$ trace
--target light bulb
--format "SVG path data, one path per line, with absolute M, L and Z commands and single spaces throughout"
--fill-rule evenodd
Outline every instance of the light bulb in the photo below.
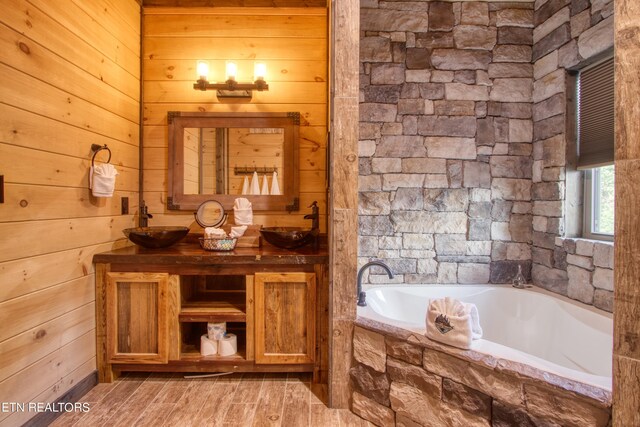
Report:
M 226 64 L 226 76 L 227 80 L 236 80 L 237 74 L 237 65 L 236 63 L 231 61 L 227 61 Z
M 256 62 L 254 65 L 254 80 L 265 80 L 266 74 L 266 64 L 262 62 Z
M 197 63 L 197 71 L 199 79 L 202 80 L 208 81 L 209 65 L 208 61 L 200 60 Z

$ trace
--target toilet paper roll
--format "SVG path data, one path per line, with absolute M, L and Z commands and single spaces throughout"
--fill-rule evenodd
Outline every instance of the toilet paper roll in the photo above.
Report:
M 201 340 L 200 351 L 202 356 L 207 356 L 216 355 L 218 351 L 218 341 L 209 339 L 206 335 L 202 335 Z
M 237 336 L 234 334 L 226 334 L 218 343 L 218 354 L 221 356 L 229 356 L 234 355 L 237 351 Z
M 219 340 L 223 338 L 226 332 L 226 322 L 214 323 L 211 322 L 207 324 L 207 334 L 209 339 L 214 340 Z

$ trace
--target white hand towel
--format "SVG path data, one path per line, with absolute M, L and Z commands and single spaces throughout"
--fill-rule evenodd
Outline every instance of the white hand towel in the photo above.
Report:
M 245 225 L 241 226 L 235 226 L 231 227 L 231 232 L 230 230 L 229 236 L 233 238 L 237 238 L 243 236 L 248 227 Z
M 234 202 L 234 221 L 236 225 L 252 225 L 253 221 L 252 205 L 247 198 L 236 198 Z
M 243 182 L 241 193 L 243 195 L 247 195 L 249 191 L 249 180 L 247 176 L 245 176 Z
M 94 197 L 112 197 L 115 186 L 115 180 L 118 173 L 114 166 L 111 164 L 106 163 L 91 167 L 90 172 L 90 188 Z
M 269 195 L 269 193 L 268 180 L 266 175 L 267 174 L 263 175 L 261 190 L 260 194 L 263 195 Z
M 254 173 L 251 180 L 250 189 L 248 194 L 253 195 L 260 195 L 259 178 L 257 172 L 254 172 Z
M 270 195 L 281 195 L 278 180 L 278 175 L 277 171 L 274 171 L 273 173 L 271 186 Z
M 464 303 L 449 297 L 442 299 L 434 299 L 430 300 L 426 317 L 426 334 L 428 338 L 437 341 L 460 348 L 469 349 L 473 340 L 482 338 L 482 329 L 479 322 L 479 318 L 477 307 L 473 304 Z

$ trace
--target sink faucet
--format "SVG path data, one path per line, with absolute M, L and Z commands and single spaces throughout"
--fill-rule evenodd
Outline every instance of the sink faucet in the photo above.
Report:
M 304 216 L 304 219 L 312 219 L 312 225 L 311 230 L 314 237 L 313 243 L 313 247 L 314 251 L 318 249 L 319 243 L 318 232 L 319 234 L 319 209 L 316 200 L 308 207 L 312 208 L 312 213 Z
M 386 270 L 389 278 L 393 279 L 394 276 L 390 268 L 382 261 L 377 260 L 369 262 L 362 266 L 358 272 L 357 277 L 357 306 L 366 306 L 366 292 L 362 290 L 362 277 L 366 269 L 372 266 L 377 266 L 381 267 Z
M 153 215 L 148 213 L 148 208 L 145 204 L 144 200 L 142 200 L 140 208 L 139 225 L 141 227 L 147 227 L 148 225 L 148 219 L 153 218 Z

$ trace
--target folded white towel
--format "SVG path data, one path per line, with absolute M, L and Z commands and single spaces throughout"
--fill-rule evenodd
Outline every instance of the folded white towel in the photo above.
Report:
M 261 190 L 260 194 L 263 195 L 269 195 L 269 191 L 268 180 L 266 175 L 263 175 Z
M 205 238 L 223 238 L 228 237 L 226 233 L 223 229 L 215 227 L 206 227 L 204 231 Z
M 243 183 L 241 193 L 243 195 L 247 195 L 249 191 L 249 180 L 247 176 L 245 176 L 243 180 Z
M 277 171 L 274 171 L 273 173 L 271 186 L 270 195 L 281 195 L 278 180 L 278 175 Z
M 89 177 L 90 175 L 90 188 L 94 197 L 112 197 L 114 191 L 116 176 L 118 173 L 116 169 L 112 164 L 106 163 L 91 167 Z
M 460 348 L 466 349 L 470 348 L 472 340 L 479 339 L 482 337 L 482 329 L 479 322 L 479 318 L 477 307 L 473 304 L 464 303 L 453 298 L 447 297 L 443 299 L 434 299 L 430 300 L 426 317 L 426 334 L 428 338 L 438 341 Z
M 247 198 L 236 198 L 234 202 L 234 221 L 236 225 L 249 225 L 253 224 L 253 218 L 252 205 Z
M 254 195 L 260 195 L 259 177 L 258 176 L 257 172 L 254 172 L 254 173 L 251 180 L 249 193 L 247 194 Z

